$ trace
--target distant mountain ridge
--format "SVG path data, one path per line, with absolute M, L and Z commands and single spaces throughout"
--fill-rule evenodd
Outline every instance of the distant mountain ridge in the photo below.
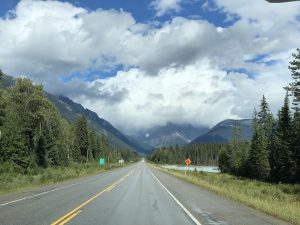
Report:
M 182 146 L 188 144 L 192 140 L 202 134 L 203 134 L 210 129 L 206 127 L 197 128 L 189 124 L 178 124 L 169 122 L 165 125 L 161 126 L 156 126 L 152 128 L 139 131 L 137 135 L 133 136 L 136 139 L 148 145 L 152 146 L 156 148 L 160 147 L 175 146 L 175 145 Z
M 152 151 L 152 147 L 146 145 L 142 146 L 137 142 L 133 139 L 128 139 L 127 137 L 114 127 L 107 121 L 101 118 L 94 112 L 88 109 L 86 109 L 80 104 L 73 101 L 67 97 L 63 96 L 56 96 L 49 93 L 46 93 L 47 98 L 54 103 L 63 118 L 67 119 L 68 121 L 72 122 L 76 121 L 78 117 L 83 113 L 87 118 L 89 125 L 94 127 L 97 132 L 101 133 L 107 137 L 110 146 L 118 148 L 124 148 L 136 151 L 143 154 L 148 154 Z M 5 75 L 3 79 L 3 86 L 8 87 L 14 84 L 14 80 L 12 76 Z
M 219 123 L 206 133 L 194 139 L 191 143 L 191 144 L 212 143 L 226 143 L 231 139 L 232 135 L 233 128 L 237 125 L 240 124 L 243 132 L 243 136 L 245 140 L 250 140 L 252 136 L 252 120 L 250 119 L 235 120 L 231 119 L 227 119 Z
M 48 93 L 48 98 L 55 104 L 62 116 L 70 121 L 74 121 L 80 116 L 78 115 L 84 114 L 87 118 L 90 125 L 94 127 L 99 132 L 105 135 L 108 139 L 111 145 L 115 147 L 123 148 L 127 148 L 138 151 L 140 153 L 145 154 L 149 154 L 153 148 L 146 148 L 140 145 L 132 139 L 130 141 L 127 137 L 114 127 L 107 121 L 101 118 L 94 112 L 88 109 L 86 109 L 80 104 L 74 102 L 70 99 L 64 96 L 55 96 Z

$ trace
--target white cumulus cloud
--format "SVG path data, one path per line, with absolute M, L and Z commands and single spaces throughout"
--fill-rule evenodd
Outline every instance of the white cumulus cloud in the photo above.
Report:
M 181 9 L 181 2 L 182 4 L 183 0 L 154 0 L 150 3 L 150 7 L 152 7 L 156 12 L 156 16 L 162 16 L 168 13 L 173 12 L 179 12 Z
M 140 128 L 163 124 L 169 121 L 211 126 L 223 119 L 250 117 L 262 94 L 266 94 L 274 114 L 280 106 L 285 92 L 281 88 L 290 82 L 288 63 L 294 50 L 300 46 L 300 24 L 299 20 L 300 10 L 300 3 L 272 4 L 259 0 L 215 0 L 214 12 L 220 11 L 228 14 L 228 19 L 232 15 L 237 15 L 240 19 L 230 26 L 218 27 L 204 19 L 190 19 L 182 17 L 175 17 L 167 21 L 142 23 L 137 22 L 129 12 L 99 9 L 91 11 L 65 2 L 55 1 L 23 0 L 5 17 L 0 19 L 0 67 L 5 72 L 14 76 L 25 75 L 37 82 L 42 82 L 48 91 L 57 94 L 65 94 L 97 112 L 101 116 L 126 132 Z M 151 3 L 158 16 L 174 11 L 181 11 L 182 1 L 155 0 Z M 107 71 L 121 64 L 124 69 L 120 69 L 116 76 L 100 79 L 96 71 Z M 63 82 L 62 78 L 78 72 L 82 76 Z M 97 79 L 91 79 L 90 72 L 96 75 Z
M 212 126 L 222 120 L 229 118 L 249 118 L 252 114 L 254 107 L 264 93 L 267 97 L 273 110 L 280 106 L 284 91 L 281 87 L 284 85 L 288 75 L 281 77 L 272 77 L 271 73 L 261 77 L 256 80 L 249 78 L 246 74 L 238 73 L 232 73 L 228 74 L 216 67 L 211 66 L 207 59 L 196 63 L 181 67 L 170 67 L 162 69 L 158 72 L 157 76 L 149 76 L 145 72 L 138 69 L 131 69 L 126 72 L 119 72 L 117 76 L 102 80 L 93 81 L 90 85 L 96 87 L 98 83 L 102 83 L 98 88 L 98 93 L 104 90 L 111 92 L 117 89 L 127 89 L 126 96 L 117 104 L 112 104 L 104 99 L 96 100 L 82 96 L 77 99 L 85 105 L 94 110 L 99 112 L 100 116 L 106 118 L 124 131 L 129 133 L 140 128 L 148 128 L 154 125 L 162 125 L 169 121 L 175 121 L 179 123 L 188 123 L 198 126 Z M 272 78 L 272 82 L 268 81 Z

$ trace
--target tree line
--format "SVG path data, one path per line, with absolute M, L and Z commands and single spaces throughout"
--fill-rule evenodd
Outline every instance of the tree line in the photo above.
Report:
M 191 158 L 192 164 L 197 165 L 217 165 L 218 161 L 218 155 L 221 148 L 227 144 L 215 143 L 211 143 L 209 144 L 199 144 L 187 145 L 180 148 L 177 144 L 174 148 L 173 146 L 167 147 L 162 147 L 155 150 L 148 158 L 150 160 L 156 163 L 177 164 L 183 164 L 186 158 Z
M 270 111 L 266 98 L 263 95 L 260 105 L 259 111 L 254 110 L 253 121 L 253 134 L 249 148 L 245 148 L 240 147 L 234 148 L 228 146 L 221 151 L 219 157 L 219 166 L 222 172 L 227 172 L 232 174 L 265 181 L 289 183 L 300 183 L 300 104 L 300 48 L 293 56 L 294 59 L 290 62 L 289 68 L 291 72 L 293 81 L 285 89 L 287 92 L 282 106 L 276 119 Z M 292 98 L 292 105 L 289 103 Z
M 128 160 L 135 159 L 138 157 L 137 153 L 129 150 L 121 149 L 109 149 L 108 142 L 105 136 L 97 132 L 91 125 L 89 126 L 85 115 L 81 115 L 75 123 L 71 123 L 60 116 L 60 115 L 53 103 L 48 100 L 42 86 L 33 84 L 31 80 L 27 79 L 17 79 L 12 87 L 4 88 L 0 88 L 0 164 L 8 165 L 18 172 L 26 173 L 31 169 L 39 167 L 44 168 L 54 166 L 66 166 L 73 161 L 79 163 L 98 160 L 101 156 L 110 162 L 115 162 L 121 158 Z M 4 74 L 0 71 L 0 83 Z

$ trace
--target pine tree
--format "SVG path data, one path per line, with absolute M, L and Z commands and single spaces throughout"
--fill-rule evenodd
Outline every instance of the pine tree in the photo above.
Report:
M 76 162 L 81 162 L 82 160 L 82 158 L 80 150 L 79 140 L 77 138 L 77 134 L 75 129 L 74 132 L 73 140 L 72 151 L 72 159 Z
M 83 158 L 84 159 L 87 161 L 88 161 L 88 156 L 89 142 L 87 121 L 85 116 L 83 115 L 81 115 L 77 121 L 75 127 L 75 135 L 76 147 L 78 148 L 77 151 L 79 150 L 80 157 L 78 159 L 78 155 L 76 156 L 75 156 L 77 161 L 79 160 L 80 162 Z
M 261 134 L 264 135 L 268 140 L 272 132 L 273 124 L 273 117 L 269 109 L 269 108 L 268 104 L 264 95 L 263 95 L 260 106 L 260 110 L 257 115 L 258 116 L 257 121 L 262 130 L 263 133 Z
M 292 146 L 291 146 L 293 154 L 293 158 L 295 159 L 295 171 L 296 169 L 295 174 L 294 181 L 300 183 L 300 104 L 300 53 L 300 49 L 297 49 L 297 52 L 293 54 L 294 59 L 290 62 L 290 64 L 289 68 L 292 76 L 293 82 L 288 85 L 290 86 L 285 88 L 292 94 L 293 98 L 293 104 L 294 114 L 292 131 Z
M 254 112 L 253 125 L 253 135 L 251 140 L 251 144 L 248 157 L 247 163 L 247 167 L 249 171 L 249 177 L 257 179 L 264 180 L 269 176 L 270 168 L 269 162 L 268 159 L 269 156 L 268 151 L 268 143 L 265 134 L 264 126 L 260 125 L 259 121 L 262 121 L 262 114 L 258 118 L 256 112 Z M 261 111 L 263 111 L 263 108 L 261 108 Z
M 0 71 L 0 128 L 3 125 L 5 113 L 5 104 L 3 96 L 3 91 L 1 89 L 1 84 L 3 76 L 3 74 L 1 70 Z M 0 139 L 1 137 L 1 133 L 0 134 Z M 0 131 L 1 132 L 1 128 Z
M 227 155 L 230 159 L 230 173 L 236 175 L 240 175 L 244 174 L 244 169 L 246 162 L 247 158 L 248 148 L 244 139 L 243 131 L 241 122 L 236 121 L 233 129 L 232 130 L 232 136 L 228 146 L 228 150 Z
M 3 95 L 3 92 L 1 88 L 1 84 L 3 75 L 1 69 L 0 71 L 0 152 L 4 151 L 3 150 L 2 137 L 3 130 L 2 127 L 4 122 L 5 114 L 5 103 Z M 0 162 L 2 161 L 1 158 L 2 158 L 0 154 Z
M 291 143 L 292 145 L 292 118 L 290 110 L 289 105 L 288 93 L 287 92 L 284 102 L 283 106 L 279 112 L 279 116 L 278 123 L 275 135 L 275 139 L 274 152 L 274 161 L 271 174 L 274 181 L 279 182 L 292 182 L 295 175 L 295 161 L 293 158 L 293 153 Z
M 73 139 L 72 135 L 73 133 L 72 128 L 69 123 L 69 122 L 64 119 L 61 119 L 60 122 L 60 128 L 61 134 L 58 140 L 58 143 L 60 151 L 57 153 L 59 153 L 60 163 L 62 165 L 68 165 L 68 164 L 72 159 L 72 143 Z
M 293 97 L 294 95 L 293 103 L 295 107 L 299 107 L 300 97 L 300 49 L 297 49 L 297 52 L 291 55 L 294 57 L 294 60 L 290 62 L 290 64 L 289 69 L 290 69 L 293 81 L 293 82 L 289 84 L 289 87 L 286 87 L 287 90 L 292 93 Z
M 89 158 L 92 159 L 99 159 L 100 145 L 98 143 L 98 138 L 96 133 L 94 129 L 95 128 L 92 128 L 89 133 L 89 150 L 88 148 L 89 154 Z
M 230 155 L 229 157 L 228 152 L 226 148 L 227 147 L 222 147 L 219 153 L 218 167 L 220 168 L 220 171 L 226 173 L 230 171 Z
M 47 166 L 46 152 L 46 148 L 45 137 L 41 133 L 37 135 L 36 140 L 36 157 L 37 165 L 41 167 L 46 168 Z
M 300 109 L 298 108 L 297 108 L 294 114 L 293 123 L 293 132 L 292 143 L 291 148 L 292 146 L 293 157 L 295 160 L 295 174 L 294 181 L 298 183 L 300 183 Z

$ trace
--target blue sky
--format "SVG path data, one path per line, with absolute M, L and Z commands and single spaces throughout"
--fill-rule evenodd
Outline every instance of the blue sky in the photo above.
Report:
M 263 0 L 106 0 L 86 0 L 60 1 L 24 0 L 20 1 L 10 0 L 1 0 L 0 11 L 0 66 L 4 72 L 15 77 L 24 76 L 31 78 L 35 82 L 44 84 L 46 90 L 51 93 L 65 95 L 98 113 L 102 118 L 106 119 L 118 128 L 127 133 L 169 122 L 182 123 L 189 123 L 196 126 L 212 126 L 224 119 L 233 118 L 249 118 L 262 95 L 266 96 L 270 103 L 271 110 L 276 114 L 281 105 L 284 94 L 283 88 L 291 81 L 288 65 L 292 53 L 300 44 L 299 38 L 300 34 L 300 3 L 271 4 Z M 5 17 L 10 10 L 15 16 Z
M 162 22 L 168 20 L 174 16 L 191 17 L 202 18 L 218 26 L 226 27 L 232 25 L 238 18 L 238 16 L 234 17 L 234 20 L 226 21 L 226 13 L 224 13 L 219 10 L 212 10 L 204 9 L 201 7 L 204 1 L 205 0 L 199 0 L 195 1 L 191 0 L 184 2 L 182 9 L 178 12 L 170 12 L 163 16 L 157 17 L 155 15 L 155 11 L 149 4 L 150 0 L 113 0 L 109 1 L 105 0 L 101 0 L 97 1 L 93 0 L 76 0 L 74 1 L 68 1 L 79 6 L 86 7 L 92 10 L 99 8 L 105 9 L 109 9 L 113 8 L 117 10 L 121 9 L 121 8 L 125 11 L 130 12 L 137 21 L 138 22 L 148 22 L 152 20 L 157 20 Z M 215 8 L 216 6 L 212 0 L 209 0 L 208 3 L 211 8 Z
M 89 10 L 93 10 L 101 8 L 106 10 L 110 9 L 123 10 L 131 13 L 137 22 L 148 22 L 153 20 L 164 21 L 168 20 L 175 16 L 202 18 L 213 24 L 217 26 L 226 27 L 231 25 L 239 19 L 239 15 L 234 15 L 234 19 L 229 21 L 226 20 L 226 14 L 220 10 L 213 10 L 203 9 L 202 5 L 205 0 L 196 0 L 198 1 L 189 0 L 182 3 L 182 9 L 178 12 L 170 12 L 163 16 L 157 17 L 155 15 L 155 10 L 148 4 L 152 1 L 146 0 L 92 0 L 64 0 L 61 2 L 68 2 L 73 4 L 77 6 L 83 7 Z M 10 10 L 14 9 L 17 4 L 18 4 L 19 0 L 1 0 L 0 15 L 3 16 Z M 206 2 L 210 8 L 216 8 L 216 5 L 213 0 L 210 0 Z

